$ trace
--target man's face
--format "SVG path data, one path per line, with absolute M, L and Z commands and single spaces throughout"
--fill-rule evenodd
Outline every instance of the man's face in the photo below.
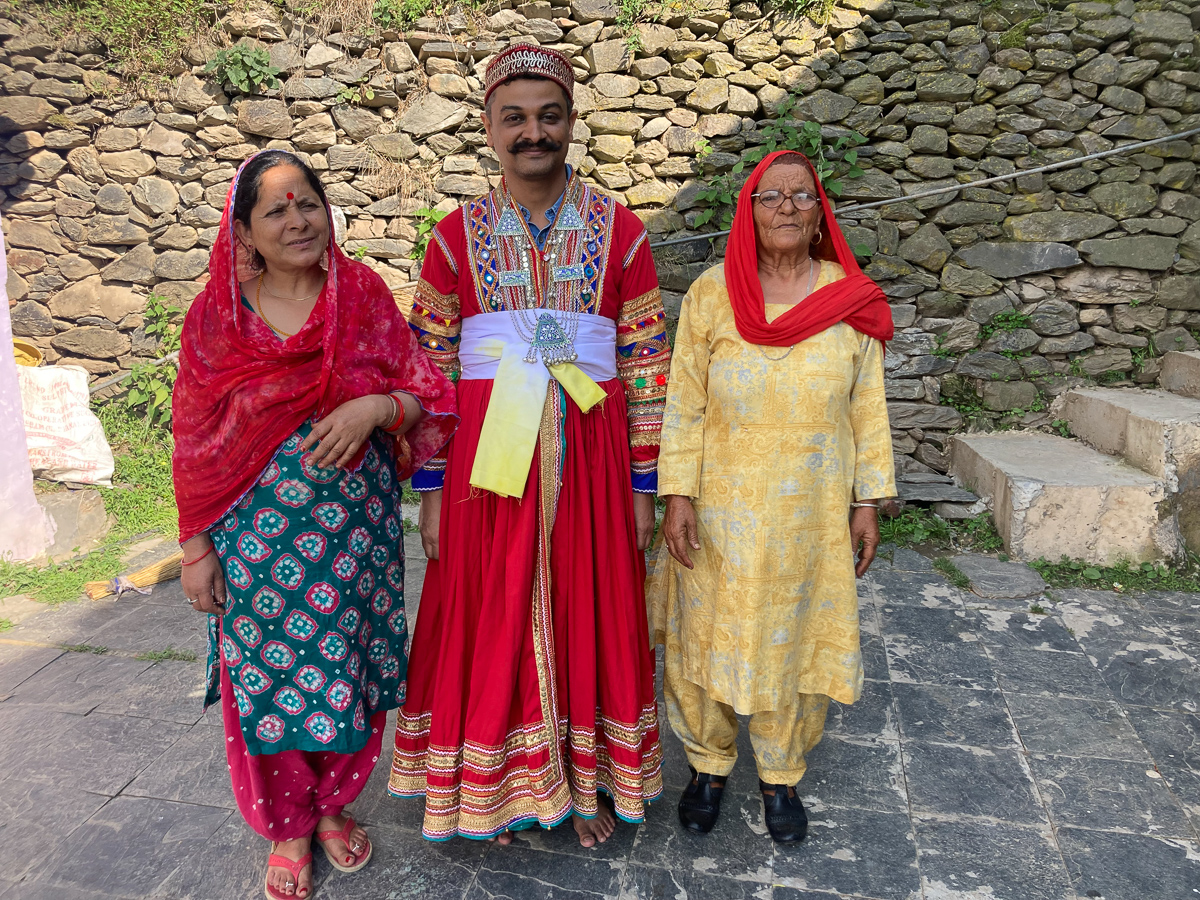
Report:
M 517 79 L 496 88 L 491 97 L 490 114 L 483 116 L 489 146 L 495 151 L 506 174 L 524 179 L 536 179 L 549 176 L 564 168 L 572 132 L 578 114 L 568 110 L 565 92 L 558 84 L 547 79 Z

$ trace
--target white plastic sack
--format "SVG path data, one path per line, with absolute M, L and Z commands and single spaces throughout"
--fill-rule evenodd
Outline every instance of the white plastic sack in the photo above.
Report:
M 87 372 L 82 368 L 71 366 L 45 366 L 35 368 L 17 367 L 30 465 L 35 476 L 48 480 L 110 486 L 114 467 L 114 459 L 100 422 L 90 409 Z

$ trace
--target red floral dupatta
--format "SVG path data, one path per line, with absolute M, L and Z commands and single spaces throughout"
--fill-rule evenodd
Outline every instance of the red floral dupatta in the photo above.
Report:
M 327 256 L 328 280 L 309 319 L 299 332 L 283 341 L 241 304 L 240 282 L 248 276 L 246 252 L 233 232 L 232 204 L 245 163 L 229 190 L 218 236 L 210 256 L 209 281 L 186 314 L 173 405 L 175 448 L 173 463 L 181 543 L 211 527 L 248 491 L 282 445 L 309 417 L 321 418 L 349 399 L 401 390 L 415 395 L 427 416 L 396 441 L 398 478 L 405 480 L 448 442 L 458 424 L 455 388 L 420 348 L 383 280 L 365 265 L 346 257 L 331 237 Z M 360 466 L 365 446 L 350 467 Z
M 881 289 L 862 272 L 835 219 L 833 210 L 819 179 L 815 179 L 823 211 L 822 240 L 813 246 L 812 257 L 838 261 L 845 271 L 846 277 L 821 288 L 772 322 L 766 320 L 764 295 L 758 273 L 758 259 L 752 197 L 767 168 L 780 156 L 791 154 L 808 159 L 793 151 L 778 151 L 768 155 L 757 165 L 741 191 L 727 248 L 724 269 L 727 289 L 739 334 L 749 343 L 772 346 L 792 346 L 842 321 L 860 332 L 883 341 L 891 340 L 894 330 L 889 304 Z

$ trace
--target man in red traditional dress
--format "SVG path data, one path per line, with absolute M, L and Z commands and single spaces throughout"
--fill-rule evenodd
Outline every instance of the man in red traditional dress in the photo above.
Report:
M 412 483 L 422 494 L 420 529 L 429 564 L 409 668 L 407 702 L 399 713 L 390 791 L 398 796 L 426 795 L 424 835 L 436 840 L 459 835 L 512 841 L 511 832 L 536 825 L 551 827 L 571 815 L 584 847 L 607 839 L 619 819 L 641 822 L 645 803 L 661 794 L 661 759 L 654 688 L 654 655 L 648 639 L 643 587 L 645 550 L 652 536 L 659 434 L 670 361 L 664 313 L 646 232 L 638 218 L 565 165 L 574 122 L 573 68 L 562 53 L 521 43 L 500 53 L 486 69 L 484 128 L 504 171 L 499 187 L 439 222 L 428 247 L 411 319 L 425 349 L 457 385 L 462 423 L 446 454 L 417 474 Z

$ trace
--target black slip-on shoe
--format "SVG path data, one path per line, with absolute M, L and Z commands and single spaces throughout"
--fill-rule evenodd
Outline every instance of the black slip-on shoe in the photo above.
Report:
M 692 768 L 693 780 L 683 792 L 678 807 L 679 820 L 687 830 L 697 833 L 708 834 L 717 822 L 724 785 L 714 784 L 714 779 L 722 781 L 726 779 L 705 773 L 698 773 Z
M 807 832 L 808 820 L 803 804 L 798 794 L 789 795 L 789 785 L 769 785 L 760 780 L 759 787 L 763 794 L 766 825 L 771 836 L 775 842 L 787 845 L 799 843 L 804 840 Z M 768 795 L 765 791 L 774 791 L 774 796 Z

